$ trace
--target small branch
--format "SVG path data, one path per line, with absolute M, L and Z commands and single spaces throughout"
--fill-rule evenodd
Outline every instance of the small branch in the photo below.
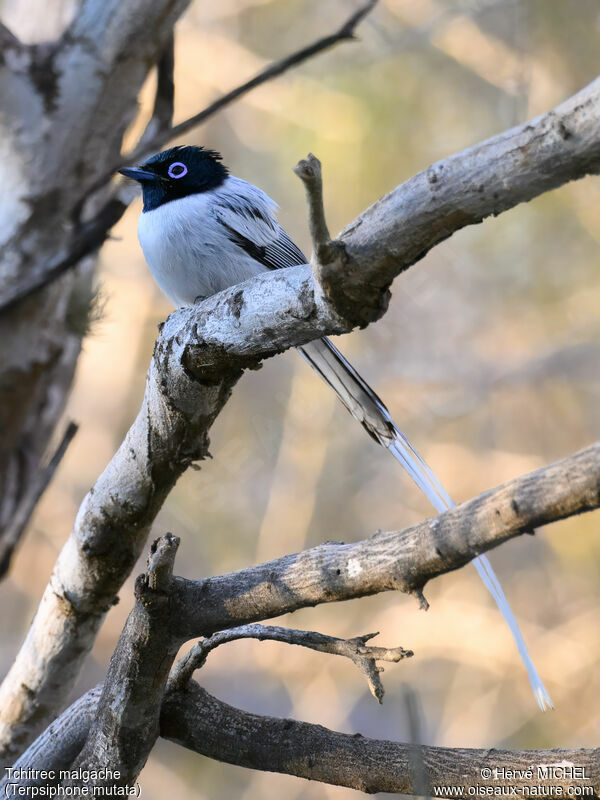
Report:
M 300 160 L 293 170 L 304 184 L 308 205 L 309 228 L 313 246 L 312 270 L 316 285 L 322 290 L 324 296 L 340 317 L 344 319 L 344 264 L 347 258 L 343 244 L 337 240 L 331 241 L 324 210 L 321 161 L 310 152 L 306 159 Z
M 139 140 L 137 147 L 141 149 L 145 147 L 147 141 L 152 141 L 153 137 L 170 129 L 174 110 L 174 36 L 172 31 L 165 48 L 157 66 L 157 84 L 153 112 L 146 128 Z
M 140 592 L 147 588 L 152 591 L 166 594 L 170 591 L 173 575 L 174 563 L 180 539 L 167 532 L 165 536 L 158 538 L 153 542 L 147 564 L 147 573 L 140 578 L 145 582 L 140 587 Z
M 423 745 L 424 739 L 421 728 L 421 711 L 417 695 L 410 686 L 405 685 L 402 691 L 406 717 L 410 734 L 410 745 L 412 745 L 412 752 L 410 756 L 410 773 L 412 777 L 413 793 L 427 800 L 430 800 L 429 796 L 431 791 L 429 784 L 429 778 L 423 755 Z
M 156 66 L 157 80 L 153 109 L 151 116 L 143 132 L 138 141 L 137 147 L 141 149 L 156 135 L 169 129 L 172 123 L 175 90 L 174 83 L 174 35 L 172 30 Z M 87 188 L 86 192 L 75 205 L 70 216 L 77 227 L 88 227 L 95 222 L 102 222 L 103 216 L 103 209 L 114 205 L 119 211 L 118 216 L 112 221 L 107 217 L 105 226 L 107 230 L 119 220 L 129 204 L 130 198 L 123 199 L 123 181 L 118 181 L 111 187 L 110 196 L 100 211 L 95 214 L 93 219 L 82 225 L 81 221 L 86 203 L 96 192 L 104 187 L 112 176 L 113 172 L 105 174 L 95 181 Z M 48 283 L 56 278 L 48 275 Z M 65 263 L 64 268 L 68 269 L 69 265 Z M 118 203 L 123 207 L 119 209 Z
M 177 609 L 174 619 L 177 635 L 187 639 L 259 620 L 267 619 L 319 603 L 335 602 L 391 590 L 399 590 L 420 597 L 426 583 L 437 576 L 463 566 L 478 555 L 512 538 L 554 521 L 597 508 L 600 504 L 600 442 L 558 462 L 510 481 L 438 516 L 401 531 L 379 532 L 370 538 L 352 544 L 330 543 L 229 574 L 196 581 L 177 578 L 173 602 Z
M 385 692 L 379 675 L 384 670 L 376 665 L 376 661 L 398 662 L 415 654 L 401 647 L 387 648 L 368 645 L 365 643 L 379 634 L 372 633 L 346 640 L 328 636 L 315 632 L 254 624 L 218 632 L 198 643 L 181 659 L 173 670 L 169 682 L 170 686 L 182 688 L 190 681 L 194 671 L 203 666 L 210 652 L 220 645 L 239 639 L 252 638 L 262 641 L 269 640 L 306 647 L 315 651 L 344 656 L 351 659 L 367 680 L 371 693 L 381 703 Z
M 251 79 L 222 96 L 201 111 L 174 126 L 161 130 L 152 136 L 144 134 L 134 149 L 120 160 L 88 189 L 82 203 L 94 192 L 101 188 L 122 167 L 132 165 L 146 158 L 149 154 L 159 150 L 170 141 L 181 136 L 206 121 L 218 112 L 259 86 L 278 77 L 286 72 L 343 41 L 353 40 L 356 27 L 376 4 L 378 0 L 369 0 L 352 14 L 336 32 L 321 38 L 309 45 L 279 60 L 273 62 Z
M 143 146 L 138 145 L 122 162 L 115 166 L 115 172 L 119 167 L 133 164 L 150 150 L 159 150 L 166 142 L 181 136 L 256 87 L 281 75 L 290 69 L 327 50 L 340 42 L 355 39 L 355 28 L 376 4 L 377 0 L 368 0 L 344 22 L 338 30 L 283 58 L 272 63 L 251 79 L 221 97 L 203 110 L 169 129 L 157 135 Z
M 414 744 L 374 739 L 355 734 L 340 733 L 315 724 L 253 714 L 233 707 L 216 698 L 192 681 L 180 690 L 170 685 L 162 704 L 160 719 L 160 735 L 194 752 L 219 761 L 258 770 L 276 772 L 355 789 L 368 793 L 389 792 L 410 795 L 422 795 L 423 786 L 414 764 Z M 524 786 L 539 783 L 537 767 L 570 764 L 585 770 L 585 782 L 569 777 L 568 770 L 559 770 L 549 779 L 544 780 L 545 786 L 563 787 L 563 796 L 580 792 L 583 783 L 592 787 L 594 797 L 600 793 L 600 749 L 511 750 L 452 748 L 421 746 L 419 750 L 423 770 L 432 786 L 460 785 L 465 787 L 465 796 L 470 786 L 499 786 L 500 782 L 494 779 L 494 770 L 514 769 L 512 783 L 522 797 Z M 74 703 L 39 737 L 13 768 L 58 770 L 70 768 L 69 745 L 81 746 L 96 716 L 101 687 L 96 687 Z M 3 794 L 8 781 L 23 787 L 55 785 L 56 781 L 12 780 L 7 773 L 0 785 Z M 490 770 L 490 782 L 482 781 L 483 769 Z M 535 780 L 527 782 L 527 770 L 531 770 Z
M 20 504 L 18 510 L 5 530 L 3 534 L 0 550 L 0 579 L 6 574 L 14 551 L 40 499 L 53 477 L 66 451 L 78 430 L 78 425 L 70 421 L 57 448 L 47 465 L 39 470 L 30 485 L 28 495 Z
M 202 755 L 224 762 L 258 770 L 277 772 L 355 789 L 367 793 L 386 792 L 418 796 L 422 790 L 419 775 L 414 773 L 414 745 L 335 732 L 314 724 L 253 714 L 235 708 L 217 699 L 192 681 L 185 689 L 168 692 L 164 699 L 161 714 L 161 736 Z M 600 750 L 577 748 L 570 750 L 515 750 L 448 748 L 423 746 L 419 750 L 430 787 L 465 786 L 464 796 L 468 796 L 468 787 L 490 786 L 490 795 L 503 781 L 494 779 L 494 770 L 516 770 L 510 784 L 517 787 L 520 796 L 528 796 L 521 787 L 539 784 L 537 766 L 570 764 L 585 769 L 585 782 L 569 776 L 569 770 L 560 770 L 543 784 L 563 787 L 562 795 L 579 794 L 582 782 L 593 787 L 593 797 L 600 791 Z M 527 769 L 532 769 L 533 780 L 527 781 Z M 488 769 L 489 781 L 481 778 Z

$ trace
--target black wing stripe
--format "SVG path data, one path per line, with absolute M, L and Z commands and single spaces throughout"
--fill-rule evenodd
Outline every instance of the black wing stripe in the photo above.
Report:
M 261 246 L 256 244 L 241 234 L 221 219 L 220 221 L 222 225 L 228 232 L 228 237 L 231 241 L 242 249 L 251 257 L 269 269 L 275 268 L 268 258 L 266 250 L 266 246 Z
M 308 263 L 308 260 L 282 229 L 280 229 L 278 238 L 274 238 L 268 245 L 258 245 L 236 230 L 221 218 L 220 222 L 227 232 L 229 240 L 244 250 L 251 257 L 269 269 L 276 269 Z

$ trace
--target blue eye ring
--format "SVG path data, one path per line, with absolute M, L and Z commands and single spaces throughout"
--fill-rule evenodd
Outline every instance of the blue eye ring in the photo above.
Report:
M 186 165 L 181 162 L 174 162 L 169 166 L 168 171 L 168 175 L 170 178 L 177 179 L 184 177 L 188 171 Z M 175 168 L 181 168 L 181 170 L 177 172 L 174 172 Z

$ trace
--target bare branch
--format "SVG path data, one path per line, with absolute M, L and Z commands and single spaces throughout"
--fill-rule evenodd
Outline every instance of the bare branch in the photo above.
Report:
M 272 63 L 251 79 L 227 93 L 201 111 L 164 132 L 157 134 L 151 141 L 139 145 L 119 163 L 115 166 L 114 170 L 134 163 L 148 152 L 159 150 L 166 142 L 181 136 L 256 87 L 281 75 L 290 69 L 327 50 L 340 42 L 355 39 L 355 28 L 376 4 L 377 0 L 368 0 L 344 22 L 338 30 L 283 58 Z
M 58 558 L 50 580 L 22 648 L 0 689 L 0 749 L 6 762 L 12 763 L 25 745 L 47 724 L 67 697 L 106 613 L 114 603 L 119 590 L 141 553 L 154 518 L 177 479 L 192 462 L 203 459 L 208 453 L 207 431 L 215 415 L 215 402 L 220 406 L 228 399 L 235 377 L 208 390 L 209 404 L 204 393 L 207 388 L 185 377 L 185 368 L 181 365 L 183 383 L 178 381 L 179 389 L 164 382 L 157 369 L 152 368 L 146 386 L 145 400 L 136 420 L 121 446 L 82 504 L 72 533 Z
M 153 137 L 169 129 L 172 123 L 174 107 L 174 36 L 172 32 L 157 66 L 157 84 L 153 111 L 150 119 L 138 143 L 139 148 L 145 147 L 145 142 L 152 141 Z
M 0 394 L 2 454 L 0 461 L 0 539 L 18 515 L 24 518 L 67 398 L 84 331 L 72 322 L 72 298 L 81 312 L 92 295 L 94 258 L 84 258 L 101 244 L 115 217 L 115 206 L 103 210 L 94 230 L 74 226 L 69 214 L 85 190 L 121 154 L 123 135 L 137 109 L 136 100 L 151 64 L 157 61 L 174 24 L 190 0 L 103 0 L 83 0 L 74 4 L 75 15 L 64 33 L 56 40 L 63 3 L 48 3 L 36 26 L 43 41 L 14 51 L 14 39 L 2 31 L 2 42 L 11 44 L 3 50 L 2 89 L 3 112 L 0 116 L 0 135 L 5 151 L 0 167 L 2 185 L 14 187 L 3 204 L 0 296 L 7 304 L 1 314 L 2 338 L 6 345 L 0 367 Z M 15 309 L 13 301 L 45 285 L 48 288 Z M 47 272 L 62 279 L 48 287 Z M 7 709 L 2 707 L 0 714 L 3 723 Z M 4 741 L 0 723 L 0 751 Z M 20 179 L 11 181 L 16 169 Z M 10 544 L 2 555 L 9 556 Z
M 332 243 L 326 220 L 323 202 L 322 171 L 321 162 L 310 152 L 306 159 L 300 160 L 293 170 L 304 183 L 308 203 L 309 225 L 316 261 L 316 277 L 319 278 L 318 272 L 321 265 L 329 263 L 338 256 L 338 250 Z
M 442 514 L 401 531 L 379 532 L 367 539 L 352 544 L 328 543 L 230 574 L 194 581 L 177 578 L 173 601 L 177 607 L 175 632 L 184 639 L 275 616 L 320 603 L 335 602 L 391 590 L 399 590 L 419 597 L 426 582 L 443 573 L 460 568 L 478 555 L 508 540 L 542 525 L 600 507 L 600 442 L 567 458 L 508 482 Z
M 402 690 L 407 723 L 410 733 L 410 742 L 412 746 L 411 761 L 409 773 L 413 780 L 413 793 L 429 800 L 431 789 L 428 783 L 428 777 L 422 750 L 423 740 L 421 725 L 421 711 L 417 695 L 411 687 L 405 684 Z
M 216 698 L 192 681 L 185 688 L 177 689 L 171 684 L 161 706 L 160 735 L 197 753 L 216 760 L 253 769 L 283 773 L 372 793 L 384 791 L 410 795 L 422 795 L 423 775 L 414 769 L 414 744 L 373 739 L 356 734 L 339 733 L 321 726 L 295 720 L 256 715 L 233 707 Z M 418 748 L 422 758 L 421 772 L 425 775 L 429 786 L 464 785 L 466 795 L 470 786 L 499 786 L 493 770 L 514 769 L 512 782 L 520 796 L 523 788 L 539 782 L 537 769 L 570 764 L 585 770 L 585 785 L 592 787 L 593 797 L 600 792 L 600 749 L 511 750 L 452 748 L 422 746 Z M 60 770 L 71 767 L 67 742 L 82 745 L 96 715 L 101 687 L 96 687 L 74 703 L 34 743 L 12 768 Z M 569 776 L 568 770 L 559 770 L 543 781 L 546 786 L 563 787 L 564 797 L 576 790 L 578 795 L 584 782 Z M 22 787 L 57 784 L 55 779 L 42 781 L 25 777 L 14 780 Z M 482 777 L 482 770 L 490 770 L 491 778 L 488 784 Z M 534 780 L 527 781 L 527 770 L 533 770 Z M 8 774 L 0 785 L 2 791 L 9 780 Z
M 309 228 L 313 244 L 312 270 L 317 286 L 322 290 L 325 297 L 336 306 L 337 300 L 335 294 L 337 284 L 343 274 L 346 255 L 344 246 L 338 241 L 331 240 L 326 220 L 323 202 L 322 169 L 320 161 L 310 152 L 306 159 L 299 161 L 294 170 L 305 186 L 308 205 L 308 214 Z
M 5 531 L 0 542 L 0 579 L 4 576 L 8 569 L 12 555 L 25 529 L 34 510 L 53 477 L 66 451 L 78 430 L 78 426 L 70 421 L 57 448 L 47 465 L 37 472 L 35 480 L 30 484 L 27 498 L 23 500 Z
M 339 274 L 336 304 L 339 314 L 360 326 L 381 315 L 383 291 L 398 274 L 422 258 L 433 247 L 467 225 L 477 224 L 490 215 L 497 215 L 519 204 L 566 183 L 600 171 L 600 77 L 557 107 L 533 120 L 491 138 L 431 166 L 399 186 L 372 206 L 342 231 L 338 239 L 345 248 L 347 258 Z
M 98 786 L 127 785 L 133 782 L 141 770 L 158 736 L 160 708 L 169 671 L 181 643 L 172 634 L 172 615 L 170 599 L 173 583 L 172 570 L 179 542 L 177 537 L 167 534 L 154 542 L 148 560 L 147 572 L 137 578 L 135 589 L 135 605 L 128 618 L 112 657 L 90 731 L 83 748 L 73 763 L 73 770 L 92 770 L 104 767 L 120 773 L 116 782 L 111 775 L 97 782 Z M 89 783 L 78 776 L 63 782 L 62 786 L 82 786 Z
M 297 721 L 256 715 L 234 708 L 212 696 L 192 681 L 185 690 L 170 692 L 165 696 L 161 714 L 161 735 L 191 750 L 217 760 L 254 769 L 277 772 L 352 788 L 366 793 L 385 792 L 411 795 L 420 794 L 422 783 L 414 771 L 414 745 L 334 732 L 320 726 Z M 521 795 L 523 786 L 539 785 L 537 767 L 570 764 L 585 769 L 585 784 L 591 786 L 595 797 L 600 789 L 600 749 L 544 750 L 515 750 L 448 748 L 422 746 L 420 750 L 428 783 L 431 787 L 464 786 L 467 797 L 469 787 L 489 786 L 491 795 L 500 782 L 492 777 L 495 769 L 512 769 L 515 777 L 510 782 Z M 579 794 L 582 781 L 569 776 L 568 770 L 559 771 L 543 783 L 563 787 L 564 795 Z M 489 782 L 481 778 L 487 768 L 491 777 Z M 528 781 L 526 774 L 531 767 L 534 778 Z
M 207 454 L 207 430 L 220 411 L 240 373 L 234 365 L 252 363 L 244 331 L 249 311 L 253 308 L 254 336 L 261 335 L 263 348 L 277 348 L 280 341 L 311 329 L 314 306 L 301 305 L 307 286 L 296 281 L 303 267 L 248 282 L 257 291 L 264 280 L 274 278 L 287 293 L 295 314 L 289 327 L 267 327 L 264 319 L 281 312 L 277 292 L 262 292 L 248 307 L 227 303 L 241 289 L 233 289 L 193 309 L 184 309 L 170 316 L 158 341 L 148 377 L 143 407 L 120 449 L 81 506 L 73 533 L 60 556 L 25 643 L 0 690 L 0 702 L 9 738 L 39 731 L 37 721 L 47 719 L 72 685 L 106 611 L 141 550 L 150 525 L 168 492 L 190 462 Z M 352 545 L 328 544 L 230 575 L 194 582 L 177 579 L 179 612 L 175 620 L 182 640 L 286 613 L 296 608 L 394 589 L 420 594 L 423 585 L 434 576 L 459 567 L 478 554 L 539 525 L 599 507 L 600 444 L 595 444 L 580 453 L 513 481 L 441 516 L 399 533 L 385 533 Z M 210 330 L 215 344 L 185 348 L 188 340 L 211 342 Z M 192 332 L 184 330 L 190 316 L 196 321 Z M 19 708 L 19 722 L 10 718 L 8 711 Z M 25 663 L 29 679 L 25 689 L 22 678 Z M 234 314 L 237 324 L 222 326 Z M 222 335 L 229 330 L 234 337 L 229 343 Z M 46 635 L 51 620 L 54 637 Z
M 294 169 L 295 174 L 303 181 L 307 196 L 309 211 L 309 228 L 314 248 L 320 260 L 321 258 L 321 251 L 330 245 L 331 239 L 326 221 L 323 200 L 322 175 L 322 165 L 318 158 L 310 152 L 306 159 L 300 160 Z
M 203 666 L 210 652 L 218 646 L 238 639 L 253 638 L 260 641 L 269 640 L 306 647 L 321 652 L 344 656 L 350 659 L 365 676 L 372 694 L 381 704 L 384 693 L 384 689 L 380 677 L 383 668 L 377 667 L 376 661 L 398 662 L 415 654 L 401 647 L 389 648 L 366 645 L 368 641 L 379 634 L 372 633 L 346 640 L 321 634 L 316 632 L 253 624 L 218 632 L 199 642 L 180 660 L 171 673 L 169 685 L 182 688 L 189 682 L 195 670 Z
M 3 292 L 0 304 L 0 315 L 8 312 L 24 300 L 35 294 L 81 263 L 82 259 L 99 249 L 109 235 L 111 229 L 119 220 L 127 208 L 127 204 L 123 203 L 118 197 L 110 197 L 90 221 L 78 225 L 67 248 L 67 252 L 48 264 L 45 270 L 22 279 L 14 286 Z

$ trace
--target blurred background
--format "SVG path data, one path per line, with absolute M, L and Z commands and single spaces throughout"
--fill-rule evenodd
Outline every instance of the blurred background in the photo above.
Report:
M 457 502 L 581 448 L 597 438 L 600 425 L 600 225 L 600 182 L 589 177 L 453 236 L 395 282 L 389 312 L 377 325 L 335 341 L 383 398 L 396 421 L 428 461 Z M 184 140 L 220 150 L 233 173 L 259 185 L 281 204 L 280 221 L 300 246 L 310 252 L 303 190 L 291 167 L 310 150 L 323 160 L 328 221 L 335 233 L 384 193 L 433 162 L 544 111 L 584 86 L 599 73 L 600 9 L 594 0 L 382 0 L 359 28 L 359 41 L 342 45 L 246 96 Z M 556 710 L 540 714 L 506 626 L 471 565 L 426 587 L 431 610 L 420 612 L 414 599 L 395 593 L 302 611 L 277 623 L 346 637 L 379 629 L 381 644 L 415 649 L 414 659 L 385 667 L 385 702 L 379 707 L 350 662 L 274 643 L 238 642 L 216 650 L 197 678 L 211 693 L 244 709 L 319 723 L 343 731 L 402 741 L 410 737 L 403 692 L 408 684 L 420 698 L 424 742 L 434 745 L 523 748 L 597 746 L 600 730 L 598 705 L 600 518 L 598 512 L 550 526 L 490 554 Z M 190 579 L 229 571 L 333 539 L 353 542 L 380 529 L 402 528 L 433 514 L 429 504 L 390 456 L 374 444 L 294 351 L 243 377 L 212 431 L 212 459 L 182 478 L 157 519 L 154 534 L 172 531 L 183 539 L 176 570 Z M 99 278 L 104 311 L 84 345 L 68 413 L 81 427 L 37 512 L 8 580 L 0 585 L 0 671 L 4 674 L 19 646 L 82 499 L 113 454 L 139 408 L 158 323 L 173 309 L 152 282 L 136 239 L 138 199 L 101 252 Z M 335 0 L 196 0 L 176 29 L 176 121 L 192 114 L 275 59 L 336 28 L 358 2 Z M 310 799 L 355 797 L 353 791 L 220 764 L 160 741 L 140 778 L 146 800 L 174 793 L 181 798 Z M 76 694 L 100 681 L 133 599 L 132 579 L 109 614 Z M 36 17 L 16 0 L 1 3 L 3 19 L 25 40 L 37 40 Z M 131 132 L 130 145 L 150 112 L 152 79 L 142 94 L 140 118 Z M 64 2 L 65 23 L 73 8 Z

